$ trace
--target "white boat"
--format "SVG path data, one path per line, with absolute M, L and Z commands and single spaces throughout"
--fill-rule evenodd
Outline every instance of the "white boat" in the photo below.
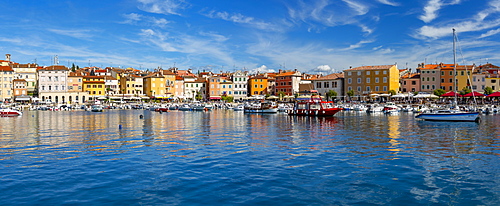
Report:
M 258 102 L 247 104 L 244 107 L 244 112 L 247 113 L 276 113 L 279 111 L 275 102 L 263 101 L 265 102 Z
M 448 121 L 471 122 L 475 122 L 480 121 L 479 112 L 471 112 L 461 111 L 457 109 L 457 96 L 455 90 L 455 94 L 453 104 L 453 109 L 442 110 L 438 110 L 434 112 L 427 112 L 421 113 L 414 117 L 424 120 L 431 121 Z M 455 42 L 456 40 L 455 29 L 453 29 L 453 45 L 454 65 L 454 69 L 453 73 L 456 75 L 457 74 L 456 69 L 457 66 L 456 61 L 456 49 Z M 456 88 L 456 81 L 453 81 L 453 88 Z
M 103 112 L 103 108 L 102 105 L 92 105 L 91 110 L 93 112 Z
M 189 104 L 185 104 L 181 105 L 178 109 L 178 110 L 183 111 L 188 111 L 192 110 L 192 109 Z
M 385 107 L 377 104 L 371 104 L 373 105 L 368 105 L 368 107 L 366 111 L 368 113 L 374 113 L 383 112 L 384 108 Z
M 429 121 L 449 121 L 470 122 L 476 122 L 480 120 L 479 113 L 480 112 L 465 112 L 457 110 L 450 109 L 448 110 L 439 110 L 432 112 L 427 112 L 418 114 L 416 117 L 417 118 Z
M 6 108 L 4 109 L 0 109 L 0 117 L 10 117 L 21 116 L 22 114 L 23 113 L 17 110 Z
M 400 108 L 397 106 L 396 106 L 394 102 L 388 102 L 384 105 L 383 112 L 387 114 L 394 113 L 396 113 L 400 111 Z
M 244 111 L 244 105 L 242 104 L 240 104 L 238 105 L 232 109 L 235 111 Z

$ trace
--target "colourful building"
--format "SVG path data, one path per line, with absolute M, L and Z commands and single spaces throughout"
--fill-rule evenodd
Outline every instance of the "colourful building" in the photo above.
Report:
M 344 70 L 345 80 L 345 93 L 347 94 L 348 91 L 353 90 L 355 96 L 365 96 L 371 94 L 386 94 L 391 90 L 395 91 L 399 91 L 399 71 L 396 65 L 380 65 L 378 66 L 363 66 Z
M 268 78 L 263 75 L 259 75 L 251 77 L 250 77 L 248 81 L 249 94 L 253 96 L 254 95 L 264 95 L 268 94 L 267 91 L 268 82 Z

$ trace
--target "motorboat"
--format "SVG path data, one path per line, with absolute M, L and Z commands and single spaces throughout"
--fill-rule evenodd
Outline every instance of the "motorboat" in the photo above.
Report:
M 476 122 L 480 121 L 479 112 L 468 112 L 452 109 L 447 109 L 445 110 L 438 110 L 430 112 L 427 112 L 421 113 L 415 116 L 415 117 L 423 120 L 432 121 L 449 121 L 470 122 Z
M 0 109 L 0 117 L 10 117 L 21 116 L 22 114 L 23 113 L 17 110 L 8 108 L 3 108 L 5 109 Z
M 310 99 L 300 100 L 295 102 L 293 109 L 289 110 L 288 114 L 290 115 L 311 116 L 332 116 L 336 114 L 338 112 L 343 110 L 339 107 L 335 107 L 333 102 L 331 101 L 323 101 L 321 97 L 318 95 L 312 95 Z
M 383 112 L 387 114 L 398 112 L 400 111 L 400 108 L 393 102 L 388 102 L 384 105 Z
M 260 102 L 255 102 L 247 104 L 244 105 L 244 112 L 247 113 L 276 113 L 278 112 L 278 108 L 275 102 L 271 101 L 262 101 Z

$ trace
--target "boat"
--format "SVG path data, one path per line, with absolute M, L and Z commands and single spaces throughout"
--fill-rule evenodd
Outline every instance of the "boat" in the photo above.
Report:
M 275 102 L 271 101 L 259 101 L 261 102 L 257 102 L 246 104 L 244 106 L 244 112 L 247 113 L 276 113 L 278 112 L 278 108 Z
M 395 113 L 400 111 L 400 108 L 393 102 L 388 102 L 384 105 L 383 112 L 387 114 Z
M 384 108 L 385 107 L 378 104 L 370 104 L 372 105 L 367 105 L 367 107 L 366 112 L 369 113 L 374 113 L 383 112 Z
M 480 119 L 479 112 L 460 111 L 457 102 L 457 94 L 455 90 L 453 105 L 449 109 L 439 110 L 428 112 L 424 112 L 417 115 L 415 117 L 423 120 L 432 121 L 445 121 L 468 122 L 478 122 Z M 456 60 L 456 40 L 457 38 L 455 33 L 455 29 L 453 29 L 453 44 L 454 66 L 454 73 L 456 77 L 456 69 L 457 65 Z M 456 91 L 456 81 L 453 81 L 453 87 Z
M 4 108 L 6 109 L 0 109 L 0 117 L 10 117 L 21 116 L 22 114 L 23 113 L 19 111 L 14 109 Z
M 289 115 L 312 116 L 332 116 L 336 114 L 338 112 L 342 110 L 342 108 L 333 106 L 335 105 L 333 101 L 323 101 L 320 95 L 313 94 L 310 99 L 299 100 L 295 102 L 294 106 L 288 113 Z
M 178 109 L 178 110 L 183 111 L 191 111 L 192 109 L 190 105 L 188 104 L 185 104 L 181 105 Z
M 102 105 L 92 105 L 91 110 L 93 112 L 103 112 L 103 108 Z
M 238 105 L 232 109 L 235 111 L 244 111 L 244 105 L 242 104 L 240 104 Z

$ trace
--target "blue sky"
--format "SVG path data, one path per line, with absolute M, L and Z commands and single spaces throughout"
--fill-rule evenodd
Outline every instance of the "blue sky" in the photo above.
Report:
M 2 8 L 0 15 L 1 26 L 0 35 L 0 52 L 12 54 L 12 60 L 19 63 L 36 62 L 41 65 L 51 65 L 53 56 L 58 55 L 59 64 L 68 65 L 74 63 L 80 66 L 118 66 L 144 69 L 167 68 L 175 65 L 181 69 L 208 70 L 215 72 L 240 70 L 257 71 L 276 71 L 281 68 L 294 69 L 308 73 L 326 73 L 339 72 L 352 66 L 398 64 L 399 68 L 415 68 L 418 63 L 453 63 L 452 44 L 452 27 L 457 30 L 459 45 L 458 61 L 462 64 L 484 64 L 488 62 L 499 65 L 500 56 L 500 0 L 234 0 L 96 0 L 77 1 L 21 0 L 15 1 L 1 0 Z

